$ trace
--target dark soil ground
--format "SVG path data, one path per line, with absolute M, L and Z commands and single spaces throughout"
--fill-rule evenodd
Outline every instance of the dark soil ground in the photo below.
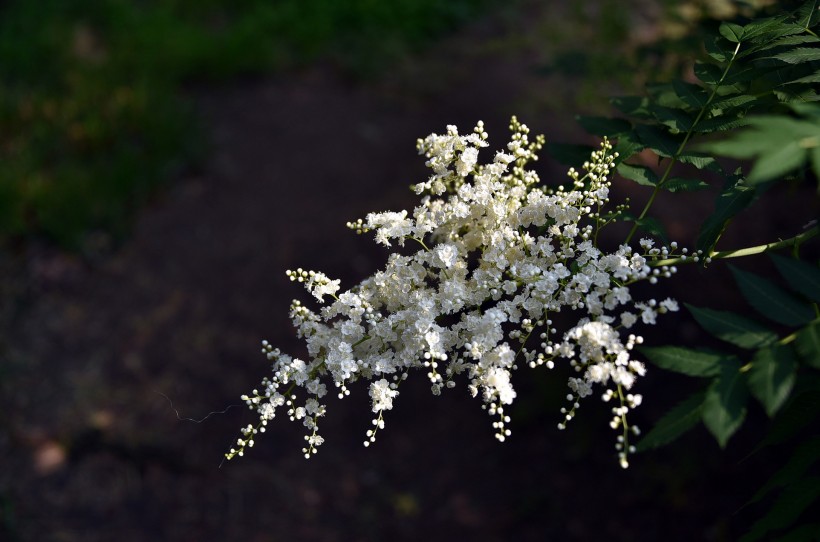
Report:
M 323 426 L 326 445 L 310 462 L 301 457 L 302 429 L 280 418 L 245 457 L 222 465 L 222 456 L 251 418 L 237 397 L 255 387 L 269 366 L 258 350 L 261 338 L 290 350 L 298 349 L 286 313 L 291 298 L 308 296 L 283 275 L 288 268 L 320 269 L 350 285 L 382 266 L 387 253 L 343 226 L 370 211 L 412 207 L 408 186 L 427 175 L 414 147 L 415 139 L 454 123 L 466 131 L 483 118 L 496 147 L 505 141 L 507 119 L 514 113 L 553 141 L 579 140 L 569 108 L 547 107 L 573 88 L 537 74 L 538 55 L 508 51 L 517 21 L 480 22 L 427 54 L 367 83 L 354 83 L 323 68 L 283 77 L 192 91 L 211 149 L 202 170 L 180 179 L 143 212 L 127 243 L 97 258 L 75 256 L 36 246 L 3 258 L 4 275 L 2 402 L 0 442 L 0 539 L 34 541 L 248 540 L 253 541 L 457 540 L 733 540 L 748 519 L 738 510 L 764 479 L 765 457 L 739 462 L 761 432 L 750 429 L 722 454 L 701 428 L 672 449 L 639 456 L 627 472 L 618 468 L 604 405 L 591 399 L 566 433 L 555 430 L 564 390 L 564 375 L 518 374 L 519 402 L 513 412 L 513 437 L 502 445 L 495 441 L 488 417 L 460 386 L 436 399 L 421 378 L 405 387 L 374 447 L 361 447 L 371 414 L 364 388 L 355 388 L 349 400 L 333 402 Z M 688 382 L 657 375 L 646 378 L 643 427 L 695 387 Z M 678 289 L 693 303 L 708 304 L 709 295 L 728 289 L 725 270 L 715 269 L 710 285 L 691 287 L 700 275 L 681 273 Z M 697 336 L 684 317 L 668 319 L 655 342 L 685 342 Z M 747 236 L 763 238 L 799 220 L 793 210 L 753 224 Z M 685 222 L 708 211 L 666 206 L 663 219 L 686 240 Z M 544 178 L 563 175 L 563 169 L 547 162 L 540 165 Z

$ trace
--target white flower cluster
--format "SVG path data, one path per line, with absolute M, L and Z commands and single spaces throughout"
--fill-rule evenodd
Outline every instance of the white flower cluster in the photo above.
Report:
M 227 457 L 241 455 L 281 407 L 292 420 L 300 420 L 309 430 L 303 452 L 307 458 L 324 442 L 318 434 L 318 421 L 325 413 L 324 399 L 330 384 L 337 389 L 339 399 L 349 394 L 348 384 L 363 379 L 370 381 L 374 428 L 367 431 L 367 446 L 384 426 L 383 413 L 392 408 L 401 383 L 414 369 L 423 369 L 436 396 L 463 378 L 471 395 L 479 396 L 494 420 L 495 435 L 501 442 L 510 435 L 505 407 L 516 399 L 512 372 L 523 365 L 552 369 L 564 358 L 579 376 L 568 378 L 570 408 L 562 409 L 561 430 L 574 415 L 582 399 L 601 386 L 604 400 L 616 399 L 611 426 L 620 432 L 617 447 L 622 466 L 627 467 L 629 433 L 638 431 L 627 423 L 626 413 L 641 402 L 641 395 L 627 393 L 645 372 L 644 364 L 632 358 L 630 350 L 643 339 L 635 335 L 621 336 L 638 321 L 653 325 L 657 314 L 678 309 L 674 300 L 634 302 L 629 286 L 639 281 L 653 282 L 676 271 L 672 268 L 651 269 L 646 259 L 656 252 L 650 240 L 641 241 L 642 253 L 625 244 L 608 253 L 596 246 L 599 230 L 613 219 L 601 212 L 609 200 L 609 176 L 617 156 L 607 139 L 583 166 L 584 175 L 570 169 L 571 186 L 551 189 L 542 185 L 537 174 L 526 167 L 543 145 L 542 136 L 530 141 L 527 127 L 512 118 L 512 141 L 486 165 L 478 165 L 478 150 L 488 145 L 482 122 L 469 135 L 461 136 L 453 125 L 445 135 L 431 135 L 417 143 L 433 173 L 428 180 L 413 187 L 423 197 L 411 216 L 407 211 L 374 213 L 347 226 L 361 233 L 372 231 L 380 245 L 416 243 L 418 251 L 390 254 L 385 268 L 338 296 L 339 282 L 313 271 L 287 272 L 291 279 L 301 281 L 320 302 L 327 296 L 333 299 L 316 312 L 294 300 L 290 314 L 299 336 L 307 342 L 307 361 L 289 356 L 263 341 L 263 351 L 273 363 L 272 375 L 263 380 L 261 388 L 242 399 L 261 416 L 257 426 L 249 425 Z M 561 334 L 557 328 L 559 316 L 576 323 Z

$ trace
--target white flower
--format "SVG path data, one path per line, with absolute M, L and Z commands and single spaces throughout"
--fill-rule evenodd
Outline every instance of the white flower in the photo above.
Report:
M 396 389 L 391 389 L 390 384 L 385 378 L 370 384 L 370 396 L 372 400 L 372 411 L 375 413 L 385 410 L 391 410 L 393 406 L 393 400 L 399 393 Z

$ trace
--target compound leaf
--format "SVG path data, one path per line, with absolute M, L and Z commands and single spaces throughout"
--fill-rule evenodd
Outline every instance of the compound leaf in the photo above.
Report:
M 687 304 L 687 308 L 701 327 L 715 337 L 745 349 L 756 349 L 773 342 L 777 339 L 777 334 L 764 326 L 755 321 L 734 313 L 726 311 L 721 311 L 705 308 L 700 308 Z
M 685 400 L 666 413 L 640 441 L 636 447 L 638 451 L 644 451 L 662 446 L 673 441 L 692 428 L 700 422 L 702 414 L 702 406 L 705 395 L 702 391 Z
M 643 347 L 639 351 L 646 356 L 650 362 L 661 368 L 690 376 L 703 377 L 709 377 L 721 374 L 722 367 L 728 363 L 737 363 L 733 357 L 722 353 L 700 350 L 695 350 L 674 346 L 664 346 L 660 347 Z
M 814 312 L 810 306 L 782 289 L 770 281 L 753 273 L 741 270 L 731 265 L 729 266 L 742 293 L 747 302 L 763 316 L 773 321 L 789 326 L 802 326 L 814 320 Z
M 776 413 L 788 398 L 793 388 L 795 380 L 796 362 L 792 348 L 784 345 L 770 345 L 757 351 L 752 360 L 748 378 L 749 390 L 760 401 L 770 418 Z
M 720 447 L 724 448 L 731 437 L 741 426 L 746 414 L 746 403 L 748 396 L 748 391 L 745 381 L 744 374 L 739 371 L 739 364 L 735 361 L 723 365 L 720 373 L 707 390 L 703 405 L 702 416 L 703 422 L 719 443 Z

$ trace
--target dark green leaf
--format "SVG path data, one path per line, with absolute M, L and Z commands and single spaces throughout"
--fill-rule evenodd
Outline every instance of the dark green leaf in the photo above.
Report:
M 792 525 L 809 506 L 820 497 L 820 477 L 814 476 L 807 476 L 797 480 L 792 484 L 783 490 L 780 496 L 767 513 L 751 527 L 750 531 L 741 538 L 739 542 L 751 542 L 763 539 L 772 532 L 784 529 Z
M 777 340 L 777 334 L 755 321 L 731 312 L 714 310 L 706 308 L 700 308 L 687 304 L 686 306 L 700 326 L 712 335 L 720 339 L 745 349 L 756 349 Z
M 780 444 L 802 433 L 820 414 L 820 380 L 808 378 L 801 378 L 797 382 L 791 399 L 775 418 L 770 429 L 761 443 L 756 447 L 755 451 L 771 446 Z
M 733 55 L 733 50 L 726 49 L 722 44 L 726 43 L 719 38 L 715 38 L 710 40 L 706 40 L 704 44 L 707 54 L 712 58 L 722 63 L 731 59 Z
M 790 28 L 796 26 L 792 24 L 784 24 L 787 18 L 783 15 L 772 17 L 755 19 L 744 26 L 742 35 L 744 40 L 749 40 L 763 36 L 769 36 L 773 34 L 779 34 L 785 28 L 794 33 L 802 31 L 801 27 L 797 27 L 794 31 Z
M 709 188 L 709 184 L 699 179 L 684 178 L 676 177 L 670 177 L 662 186 L 662 188 L 670 192 L 686 192 L 697 191 Z
M 709 377 L 719 375 L 723 366 L 727 365 L 736 365 L 737 363 L 733 356 L 715 352 L 689 349 L 675 346 L 664 346 L 660 347 L 641 347 L 640 352 L 646 356 L 651 363 L 661 368 L 690 376 L 703 377 Z
M 780 38 L 772 43 L 773 46 L 786 46 L 799 45 L 807 43 L 816 43 L 820 42 L 818 38 L 809 34 L 803 34 L 801 35 L 792 35 L 785 37 Z
M 711 252 L 729 221 L 738 213 L 750 205 L 755 197 L 755 190 L 738 182 L 733 186 L 725 190 L 717 197 L 713 214 L 703 223 L 696 245 L 698 249 L 707 253 Z
M 610 100 L 613 106 L 623 113 L 629 116 L 644 119 L 648 119 L 652 117 L 647 107 L 649 103 L 648 99 L 644 97 L 630 96 L 626 96 L 622 97 L 615 97 Z
M 811 28 L 820 21 L 820 7 L 818 4 L 817 0 L 812 1 L 807 1 L 798 8 L 796 15 L 797 23 L 803 28 L 807 29 Z
M 731 265 L 729 266 L 742 293 L 747 302 L 763 316 L 773 321 L 789 326 L 802 326 L 814 320 L 814 312 L 810 306 L 798 299 L 770 281 L 753 273 L 741 270 Z
M 680 100 L 692 107 L 697 109 L 704 107 L 708 99 L 707 92 L 701 87 L 697 85 L 681 81 L 676 79 L 671 83 Z
M 801 48 L 795 48 L 789 51 L 775 55 L 768 58 L 779 60 L 791 64 L 795 64 L 813 61 L 820 60 L 820 48 L 808 48 L 805 47 Z
M 724 365 L 721 371 L 707 391 L 703 405 L 702 418 L 705 425 L 717 440 L 721 448 L 725 448 L 729 439 L 741 426 L 746 414 L 746 404 L 748 393 L 743 373 L 739 372 L 739 365 L 736 361 Z
M 658 176 L 650 169 L 648 167 L 622 163 L 617 166 L 616 170 L 620 175 L 641 185 L 646 186 L 656 186 L 659 180 Z
M 814 321 L 798 332 L 795 342 L 795 347 L 802 361 L 807 365 L 816 369 L 820 369 L 820 321 Z
M 673 441 L 692 428 L 700 422 L 702 415 L 702 405 L 705 395 L 702 391 L 686 399 L 664 415 L 646 435 L 640 441 L 636 447 L 639 452 L 660 447 Z
M 628 159 L 636 153 L 644 149 L 644 145 L 639 140 L 636 133 L 632 132 L 628 132 L 619 137 L 616 144 L 614 146 L 614 151 L 619 153 L 618 161 L 622 162 Z
M 714 85 L 719 82 L 723 74 L 723 70 L 719 67 L 715 65 L 701 62 L 696 62 L 694 69 L 695 75 L 704 83 L 708 85 Z
M 692 127 L 694 120 L 693 116 L 680 109 L 675 108 L 652 105 L 650 110 L 655 118 L 662 124 L 668 127 L 674 132 L 686 132 Z
M 744 27 L 743 39 L 759 43 L 762 42 L 773 42 L 783 37 L 803 32 L 803 28 L 798 25 L 786 22 L 786 16 L 778 16 L 765 19 L 758 19 L 751 22 Z
M 765 485 L 759 489 L 749 502 L 749 504 L 756 502 L 764 497 L 772 490 L 779 487 L 783 487 L 792 483 L 804 475 L 810 466 L 818 461 L 820 457 L 820 437 L 814 437 L 800 446 L 791 454 L 787 463 L 767 481 Z
M 820 267 L 810 264 L 798 259 L 785 257 L 777 254 L 769 254 L 780 274 L 784 277 L 791 288 L 796 291 L 801 293 L 809 299 L 816 301 L 820 301 Z
M 741 95 L 732 95 L 717 99 L 710 104 L 709 109 L 710 113 L 713 117 L 726 114 L 728 112 L 736 108 L 743 106 L 749 106 L 760 100 L 760 98 L 749 95 L 743 94 Z
M 699 169 L 706 169 L 712 171 L 721 172 L 722 170 L 716 160 L 712 157 L 703 153 L 693 152 L 684 152 L 678 155 L 678 160 L 683 163 L 692 165 Z
M 693 130 L 700 133 L 709 133 L 717 131 L 728 131 L 745 126 L 748 124 L 747 120 L 743 117 L 736 117 L 730 114 L 727 114 L 699 121 L 695 126 Z
M 579 116 L 575 118 L 588 133 L 604 137 L 613 137 L 630 131 L 632 127 L 628 121 L 622 119 L 588 116 Z
M 749 390 L 760 401 L 770 418 L 776 413 L 788 398 L 794 385 L 796 368 L 797 364 L 791 347 L 782 345 L 771 345 L 758 350 L 753 357 L 748 377 Z
M 816 83 L 820 83 L 820 71 L 808 75 L 791 81 L 787 81 L 782 84 L 795 84 Z
M 656 127 L 642 124 L 634 127 L 642 143 L 662 157 L 673 157 L 678 151 L 681 140 Z
M 719 29 L 720 34 L 729 41 L 733 43 L 737 43 L 741 41 L 743 34 L 744 28 L 736 24 L 727 22 L 723 22 L 720 26 Z

